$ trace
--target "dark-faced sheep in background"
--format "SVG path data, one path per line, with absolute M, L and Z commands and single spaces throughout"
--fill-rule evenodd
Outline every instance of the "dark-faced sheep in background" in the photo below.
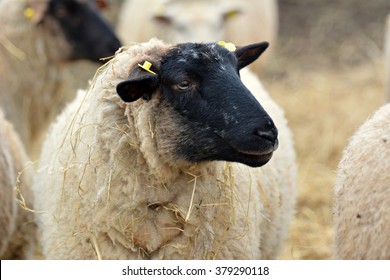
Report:
M 120 46 L 119 41 L 112 30 L 103 20 L 100 16 L 95 1 L 65 0 L 29 1 L 31 0 L 1 0 L 0 5 L 0 62 L 0 107 L 4 110 L 5 116 L 14 126 L 29 154 L 34 159 L 39 153 L 42 138 L 49 124 L 61 110 L 66 102 L 74 98 L 74 89 L 69 93 L 67 81 L 64 77 L 64 62 L 79 59 L 85 59 L 97 61 L 101 58 L 112 56 Z

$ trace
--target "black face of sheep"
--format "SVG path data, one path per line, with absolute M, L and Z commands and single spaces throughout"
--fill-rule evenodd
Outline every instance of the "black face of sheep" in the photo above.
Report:
M 134 69 L 127 80 L 118 84 L 117 91 L 124 102 L 131 102 L 141 98 L 146 99 L 157 98 L 161 108 L 172 108 L 169 122 L 173 123 L 180 132 L 179 136 L 174 130 L 164 135 L 156 135 L 156 137 L 171 137 L 170 142 L 174 142 L 174 149 L 170 149 L 176 158 L 192 162 L 197 162 L 209 160 L 222 160 L 240 162 L 255 167 L 262 166 L 270 160 L 274 151 L 278 147 L 277 130 L 271 118 L 241 81 L 239 74 L 239 70 L 257 59 L 267 47 L 269 43 L 260 43 L 243 47 L 231 52 L 217 44 L 199 44 L 188 43 L 177 45 L 169 50 L 161 61 L 154 63 L 160 67 L 151 68 L 156 74 L 151 73 L 140 68 Z M 156 127 L 159 123 L 156 115 Z
M 120 42 L 109 25 L 104 21 L 100 15 L 95 1 L 65 0 L 51 0 L 48 5 L 45 16 L 51 17 L 58 22 L 60 27 L 71 45 L 71 53 L 69 59 L 86 59 L 94 61 L 99 61 L 99 59 L 112 56 L 115 52 L 121 46 Z

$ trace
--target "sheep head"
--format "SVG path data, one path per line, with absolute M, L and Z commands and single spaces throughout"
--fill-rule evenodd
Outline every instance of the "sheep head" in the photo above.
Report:
M 146 70 L 141 67 L 132 69 L 128 79 L 119 83 L 116 91 L 124 102 L 133 102 L 142 98 L 148 100 L 157 98 L 159 105 L 155 116 L 156 136 L 160 155 L 165 156 L 170 159 L 180 159 L 191 162 L 198 162 L 210 160 L 222 160 L 240 162 L 255 167 L 263 165 L 269 161 L 278 145 L 277 130 L 271 118 L 241 81 L 239 70 L 256 60 L 267 47 L 268 43 L 264 42 L 241 47 L 232 52 L 217 43 L 205 44 L 186 43 L 174 46 L 158 61 L 151 64 L 156 66 Z

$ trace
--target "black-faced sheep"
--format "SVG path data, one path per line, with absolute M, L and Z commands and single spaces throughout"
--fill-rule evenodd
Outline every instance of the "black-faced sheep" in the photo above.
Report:
M 0 109 L 0 259 L 30 259 L 34 256 L 34 252 L 36 237 L 36 227 L 32 213 L 22 208 L 17 205 L 17 193 L 14 188 L 18 185 L 20 191 L 21 191 L 27 207 L 32 207 L 32 193 L 30 187 L 32 183 L 32 172 L 25 166 L 29 159 L 26 155 L 22 144 L 10 123 L 5 119 L 2 111 Z M 19 171 L 21 175 L 22 184 L 18 184 L 17 180 Z
M 0 5 L 0 62 L 0 105 L 3 109 L 6 117 L 14 126 L 21 138 L 29 154 L 34 157 L 39 154 L 41 139 L 49 124 L 61 110 L 66 102 L 74 99 L 74 90 L 69 93 L 67 79 L 64 75 L 64 62 L 79 59 L 86 59 L 97 61 L 101 58 L 113 55 L 120 46 L 120 43 L 110 27 L 101 18 L 95 5 L 95 1 L 67 0 L 49 0 L 45 1 L 21 0 L 1 0 Z
M 355 132 L 344 151 L 342 158 L 339 164 L 335 187 L 335 202 L 334 211 L 335 233 L 335 259 L 390 259 L 390 131 L 390 103 L 381 108 Z
M 249 72 L 239 70 L 254 61 L 267 47 L 266 43 L 245 46 L 232 52 L 216 43 L 204 44 L 187 43 L 171 46 L 156 39 L 145 43 L 124 48 L 98 72 L 87 93 L 82 92 L 63 112 L 52 127 L 42 149 L 38 172 L 34 180 L 35 210 L 42 211 L 36 218 L 40 229 L 44 257 L 51 259 L 247 259 L 276 258 L 282 247 L 294 212 L 296 175 L 295 154 L 290 133 L 282 111 L 269 97 L 256 77 Z M 260 101 L 273 118 L 264 110 Z

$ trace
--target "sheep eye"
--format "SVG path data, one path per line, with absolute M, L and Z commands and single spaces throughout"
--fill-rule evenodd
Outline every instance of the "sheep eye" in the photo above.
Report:
M 177 84 L 177 88 L 180 90 L 186 90 L 191 87 L 191 83 L 189 81 L 185 80 L 181 81 L 181 82 Z

